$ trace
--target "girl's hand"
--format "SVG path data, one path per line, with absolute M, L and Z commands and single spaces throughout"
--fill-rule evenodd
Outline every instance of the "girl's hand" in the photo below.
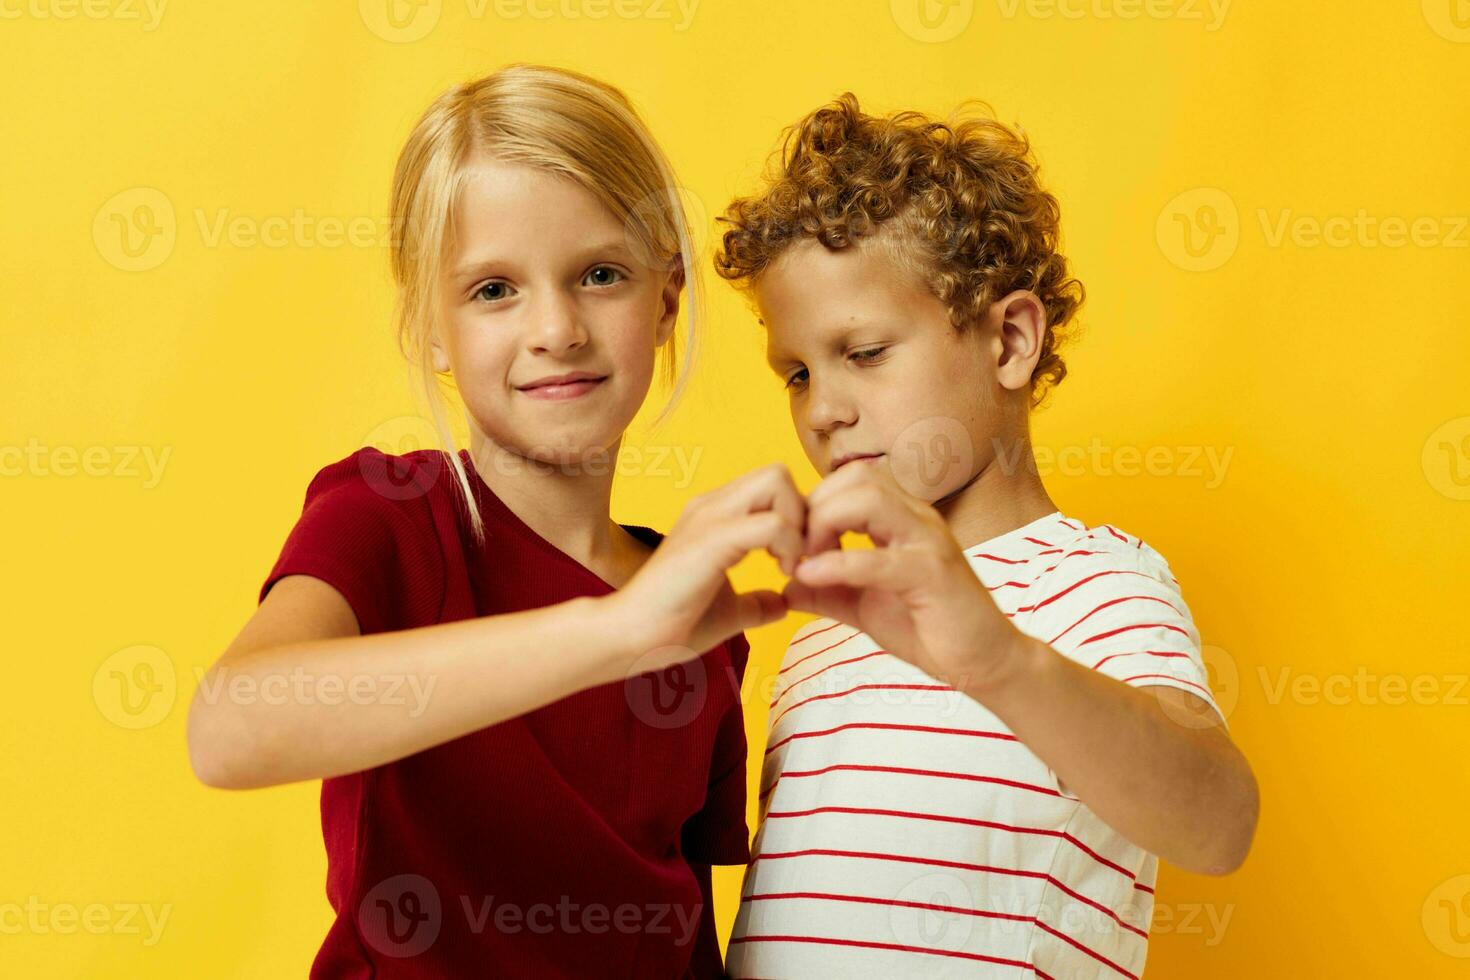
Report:
M 902 490 L 885 465 L 853 462 L 826 478 L 808 497 L 806 553 L 812 556 L 801 563 L 782 594 L 791 608 L 813 612 L 858 627 L 890 653 L 914 664 L 936 679 L 958 689 L 981 690 L 1003 677 L 1023 634 L 1004 616 L 978 579 L 940 514 L 930 505 Z M 867 550 L 842 550 L 839 537 L 848 530 L 867 534 L 877 547 Z
M 737 633 L 782 619 L 788 610 L 782 595 L 768 590 L 736 595 L 725 573 L 753 550 L 765 548 L 789 576 L 803 552 L 806 504 L 783 464 L 770 464 L 693 499 L 638 573 L 621 589 L 604 598 L 613 611 L 609 627 L 619 632 L 617 646 L 629 659 L 622 667 L 651 671 L 694 658 Z

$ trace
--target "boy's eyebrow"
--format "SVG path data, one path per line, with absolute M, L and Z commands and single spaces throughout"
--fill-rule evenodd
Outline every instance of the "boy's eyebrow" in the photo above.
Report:
M 829 340 L 832 351 L 842 351 L 852 344 L 853 336 L 877 325 L 876 321 L 861 321 L 856 323 L 850 323 L 836 332 Z M 778 348 L 767 345 L 766 359 L 768 364 L 779 375 L 783 366 L 796 363 L 799 359 Z
M 769 367 L 777 374 L 781 374 L 783 366 L 787 365 L 793 362 L 795 358 L 792 358 L 783 351 L 777 349 L 773 349 L 768 346 L 766 354 L 766 361 Z

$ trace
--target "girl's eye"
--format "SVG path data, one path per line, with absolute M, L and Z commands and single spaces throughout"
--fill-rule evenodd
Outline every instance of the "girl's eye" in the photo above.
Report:
M 886 352 L 887 347 L 882 346 L 871 348 L 852 352 L 851 357 L 859 361 L 872 361 Z
M 514 294 L 514 290 L 506 283 L 502 281 L 493 281 L 483 284 L 476 292 L 476 296 L 491 302 L 495 302 L 505 299 Z
M 609 286 L 615 284 L 623 279 L 624 275 L 620 270 L 607 266 L 599 266 L 589 271 L 584 281 L 596 286 Z
M 786 381 L 785 386 L 788 390 L 805 383 L 805 376 L 807 372 L 804 368 L 792 374 Z

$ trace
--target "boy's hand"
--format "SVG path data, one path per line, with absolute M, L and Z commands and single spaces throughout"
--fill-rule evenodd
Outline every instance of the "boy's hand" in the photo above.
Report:
M 1000 681 L 1019 654 L 1024 636 L 995 605 L 936 509 L 901 489 L 885 464 L 854 461 L 825 479 L 808 497 L 806 557 L 783 592 L 788 606 L 830 617 L 860 628 L 890 653 L 914 664 L 936 679 L 960 690 L 981 691 Z M 841 550 L 840 536 L 848 530 L 867 534 L 877 546 L 870 550 Z

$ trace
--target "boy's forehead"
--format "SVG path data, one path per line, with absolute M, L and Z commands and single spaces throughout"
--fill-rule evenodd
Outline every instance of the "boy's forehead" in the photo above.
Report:
M 830 249 L 811 238 L 791 246 L 752 283 L 753 297 L 767 336 L 767 359 L 774 364 L 797 355 L 800 350 L 816 344 L 823 346 L 852 332 L 874 324 L 892 323 L 917 302 L 933 296 L 900 264 L 884 246 L 871 241 L 841 249 Z

